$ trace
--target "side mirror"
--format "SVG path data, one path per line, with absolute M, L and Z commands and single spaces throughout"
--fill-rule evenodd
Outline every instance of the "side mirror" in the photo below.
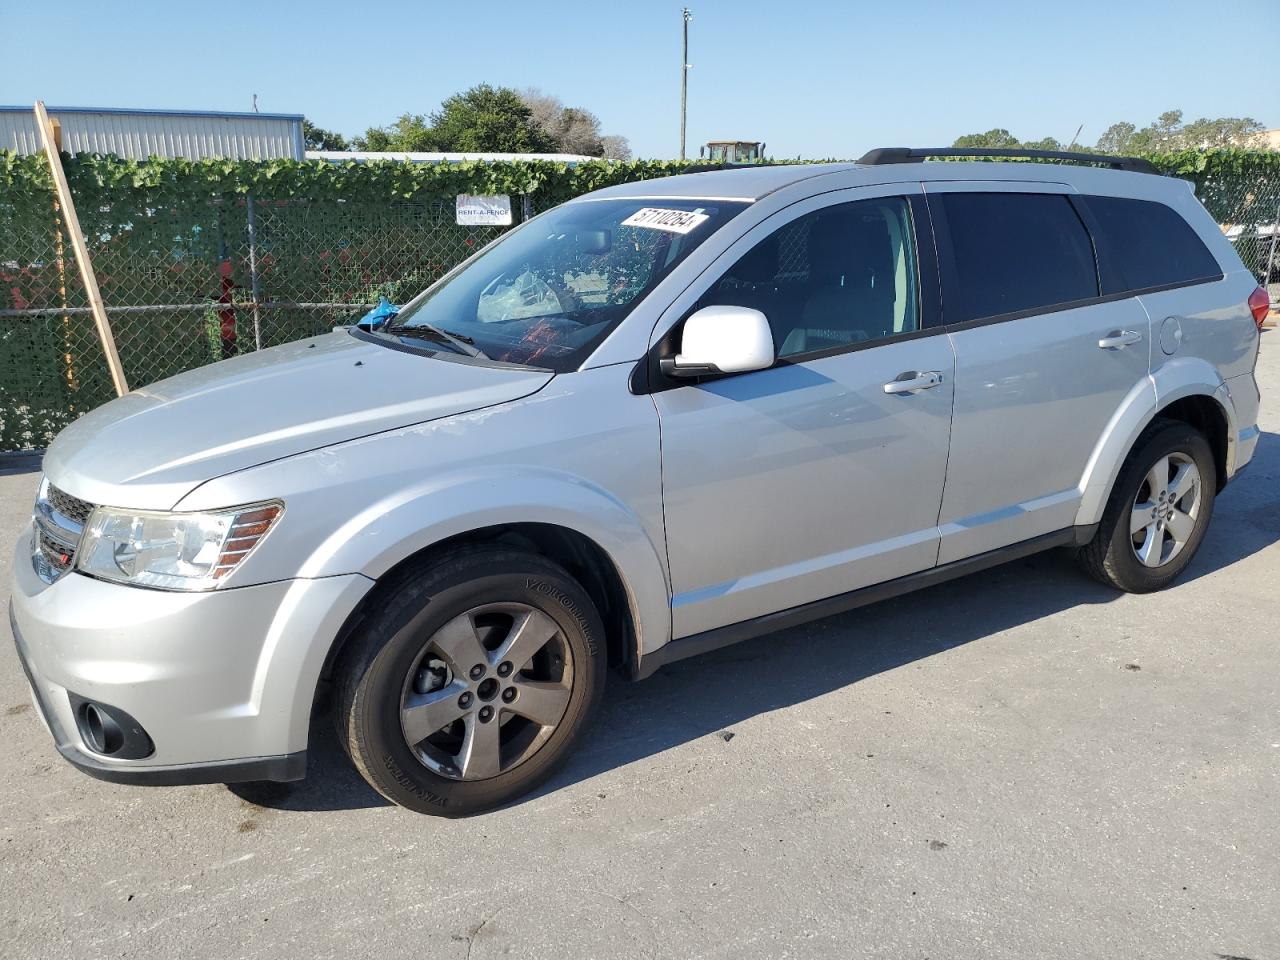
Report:
M 774 364 L 775 356 L 772 332 L 765 314 L 757 310 L 740 306 L 717 305 L 699 309 L 685 321 L 681 339 L 681 352 L 674 357 L 663 359 L 660 364 L 663 373 L 675 377 L 695 377 L 719 373 L 738 373 L 768 368 Z

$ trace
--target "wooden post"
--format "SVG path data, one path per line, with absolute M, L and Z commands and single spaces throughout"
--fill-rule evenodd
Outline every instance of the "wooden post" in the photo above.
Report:
M 35 118 L 41 133 L 54 181 L 55 189 L 83 282 L 117 395 L 122 397 L 129 390 L 100 292 L 60 158 L 58 138 L 42 101 L 37 101 L 34 106 Z
M 69 307 L 63 230 L 57 229 L 55 239 L 55 252 L 58 276 L 58 289 L 59 301 L 64 311 L 61 316 L 61 327 L 66 384 L 73 393 L 79 388 L 75 372 L 75 361 L 71 323 L 71 316 L 67 311 Z M 62 133 L 60 123 L 56 118 L 50 118 L 55 146 L 60 153 L 62 146 Z M 59 201 L 55 195 L 52 206 L 56 218 L 62 217 Z M 74 411 L 74 401 L 71 405 Z

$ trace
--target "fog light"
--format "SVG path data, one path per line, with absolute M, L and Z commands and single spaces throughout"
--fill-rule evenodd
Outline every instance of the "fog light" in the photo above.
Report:
M 100 702 L 88 700 L 73 693 L 69 694 L 77 728 L 83 742 L 89 751 L 99 755 L 124 760 L 142 759 L 154 753 L 154 745 L 149 735 L 129 714 L 120 709 Z
M 83 708 L 83 717 L 82 728 L 88 745 L 96 752 L 106 755 L 113 754 L 120 750 L 124 743 L 124 735 L 118 724 L 107 714 L 102 711 L 93 703 L 86 703 Z

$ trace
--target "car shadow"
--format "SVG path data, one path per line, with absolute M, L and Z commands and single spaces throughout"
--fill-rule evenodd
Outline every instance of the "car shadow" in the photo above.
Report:
M 1079 606 L 1112 602 L 1119 594 L 1085 577 L 1065 550 L 1041 554 L 829 618 L 779 632 L 664 667 L 646 682 L 636 684 L 612 674 L 595 728 L 564 768 L 539 790 L 513 802 L 517 805 L 708 735 L 727 730 L 753 716 L 813 699 L 868 677 Z M 1204 544 L 1180 582 L 1187 583 L 1238 562 L 1280 541 L 1280 435 L 1263 434 L 1252 462 L 1216 504 L 1214 520 Z M 323 697 L 315 714 L 307 780 L 292 784 L 244 784 L 230 788 L 239 796 L 254 803 L 286 810 L 334 810 L 387 804 L 354 771 L 337 741 Z
M 387 806 L 391 803 L 370 786 L 355 769 L 339 741 L 332 718 L 330 685 L 322 683 L 313 708 L 309 732 L 306 779 L 288 783 L 260 781 L 226 785 L 227 789 L 241 799 L 254 805 L 285 811 L 332 811 Z

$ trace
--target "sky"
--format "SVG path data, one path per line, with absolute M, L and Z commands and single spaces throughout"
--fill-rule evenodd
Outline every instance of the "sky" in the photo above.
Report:
M 1053 136 L 1066 143 L 1083 123 L 1080 142 L 1092 145 L 1109 124 L 1126 119 L 1142 127 L 1166 109 L 1183 109 L 1186 118 L 1250 115 L 1270 128 L 1280 127 L 1280 94 L 1254 65 L 1280 24 L 1280 0 L 1070 0 L 968 0 L 964 2 L 691 0 L 688 109 L 689 154 L 710 139 L 764 140 L 771 157 L 853 158 L 876 146 L 946 146 L 963 134 L 1003 126 L 1022 140 Z M 83 106 L 250 110 L 254 92 L 262 112 L 303 113 L 315 123 L 350 136 L 406 113 L 430 113 L 446 96 L 480 82 L 541 89 L 597 114 L 605 132 L 627 136 L 637 157 L 675 157 L 679 141 L 681 5 L 653 0 L 402 2 L 375 0 L 109 2 L 64 0 L 56 5 L 0 0 L 0 104 Z

